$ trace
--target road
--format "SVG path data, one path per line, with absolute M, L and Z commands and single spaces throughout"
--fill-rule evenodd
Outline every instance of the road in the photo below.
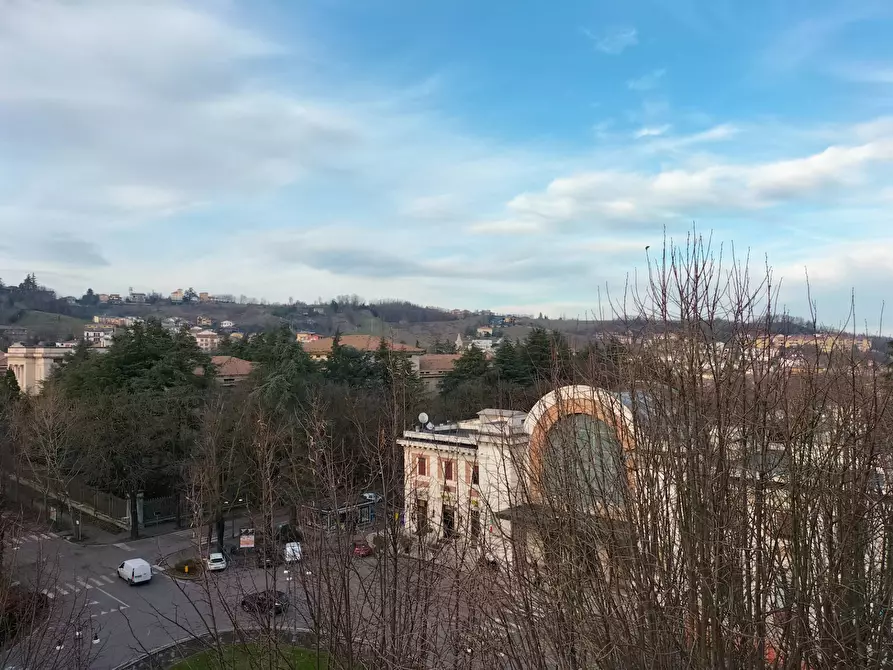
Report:
M 82 546 L 68 541 L 45 528 L 33 527 L 23 528 L 16 540 L 6 543 L 7 560 L 15 563 L 14 573 L 17 581 L 43 592 L 51 601 L 50 621 L 40 636 L 46 650 L 39 663 L 45 667 L 88 667 L 103 670 L 113 668 L 144 653 L 175 641 L 233 627 L 233 621 L 246 627 L 259 625 L 239 608 L 244 593 L 275 586 L 281 590 L 291 590 L 287 575 L 281 567 L 275 570 L 227 570 L 196 581 L 176 580 L 167 575 L 159 563 L 169 554 L 190 549 L 193 541 L 191 531 L 106 546 Z M 116 569 L 126 558 L 143 558 L 152 564 L 153 578 L 149 583 L 132 586 L 117 577 Z M 306 621 L 299 599 L 297 605 L 276 622 L 277 626 L 306 627 Z M 14 654 L 6 661 L 5 668 L 20 667 Z
M 195 545 L 190 529 L 163 536 L 105 546 L 83 546 L 67 541 L 47 529 L 33 526 L 22 529 L 17 538 L 6 547 L 7 559 L 16 562 L 15 578 L 45 593 L 52 603 L 52 613 L 41 641 L 45 654 L 29 667 L 88 668 L 108 670 L 172 642 L 218 630 L 230 630 L 234 625 L 254 628 L 265 624 L 240 610 L 243 594 L 271 588 L 288 592 L 293 606 L 273 623 L 278 627 L 309 628 L 305 590 L 320 588 L 319 577 L 323 572 L 336 577 L 341 567 L 348 567 L 358 620 L 376 626 L 376 558 L 339 561 L 336 550 L 327 569 L 320 565 L 323 549 L 308 547 L 305 563 L 294 566 L 260 569 L 251 564 L 233 566 L 195 581 L 176 580 L 166 574 L 161 564 L 169 557 L 181 552 L 195 554 Z M 147 584 L 132 586 L 117 577 L 116 569 L 126 558 L 145 558 L 153 567 L 153 579 Z M 404 561 L 401 571 L 424 571 L 416 574 L 425 581 L 424 570 L 442 571 L 437 565 Z M 518 628 L 508 620 L 491 619 L 505 635 L 516 635 Z M 9 660 L 0 658 L 7 668 L 23 668 L 14 654 Z M 453 633 L 445 619 L 443 635 Z M 447 579 L 443 586 L 455 594 Z M 442 607 L 451 609 L 458 605 L 453 602 Z

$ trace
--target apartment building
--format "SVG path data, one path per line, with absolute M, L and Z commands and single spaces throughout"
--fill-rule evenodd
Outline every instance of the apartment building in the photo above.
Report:
M 339 345 L 353 348 L 371 355 L 378 351 L 382 338 L 369 335 L 341 335 Z M 326 360 L 330 354 L 334 341 L 332 336 L 304 342 L 304 350 L 315 360 Z M 425 353 L 423 349 L 396 342 L 384 340 L 388 350 L 392 352 L 405 355 L 409 358 L 414 370 L 418 371 L 420 357 Z
M 424 383 L 427 390 L 434 392 L 438 391 L 438 386 L 440 382 L 446 374 L 453 370 L 456 362 L 461 356 L 460 354 L 424 354 L 419 359 L 419 365 L 418 372 L 421 379 Z
M 212 352 L 218 349 L 220 342 L 220 337 L 216 332 L 209 330 L 201 330 L 193 334 L 193 335 L 200 349 L 205 352 Z
M 114 335 L 117 330 L 117 326 L 110 324 L 99 324 L 95 323 L 84 326 L 84 339 L 88 344 L 106 347 L 110 346 Z

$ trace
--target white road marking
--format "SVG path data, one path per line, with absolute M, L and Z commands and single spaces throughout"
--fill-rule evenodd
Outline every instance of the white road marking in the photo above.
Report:
M 93 588 L 93 586 L 85 581 L 84 579 L 80 577 L 76 579 L 77 583 L 83 588 L 88 590 Z
M 100 587 L 104 585 L 103 582 L 96 578 L 92 577 L 88 579 L 93 582 L 96 586 Z
M 28 536 L 30 540 L 35 541 L 39 540 L 40 538 L 36 535 L 32 534 Z
M 45 533 L 41 533 L 39 534 L 41 538 L 49 540 L 53 539 L 53 536 L 50 535 Z
M 112 546 L 114 546 L 127 551 L 134 551 L 134 549 L 125 543 L 121 542 L 123 543 L 116 543 Z
M 47 590 L 49 589 L 42 589 L 41 593 L 52 600 L 55 596 L 56 595 L 52 593 Z
M 99 601 L 92 600 L 87 603 L 88 606 L 97 605 L 99 604 Z
M 112 584 L 115 582 L 111 578 L 105 575 L 100 576 L 100 578 L 108 584 Z
M 125 608 L 127 608 L 130 606 L 128 604 L 116 597 L 101 588 L 96 589 L 101 592 L 117 602 Z
M 151 567 L 154 572 L 158 573 L 162 573 L 164 572 L 164 568 L 162 566 L 156 565 L 152 565 Z
M 65 586 L 71 591 L 77 592 L 81 589 L 79 589 L 70 583 L 66 583 Z
M 67 591 L 63 589 L 57 585 L 57 586 L 53 587 L 62 595 L 68 595 L 68 591 Z
M 101 610 L 100 615 L 105 615 L 109 613 L 106 611 L 102 611 Z
M 11 586 L 16 586 L 20 585 L 21 582 L 17 580 L 11 583 Z

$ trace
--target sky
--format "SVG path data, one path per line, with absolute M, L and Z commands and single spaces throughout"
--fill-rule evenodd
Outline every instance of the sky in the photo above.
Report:
M 632 0 L 628 2 L 469 0 L 192 0 L 0 0 L 0 278 L 17 283 L 28 271 L 62 294 L 187 289 L 287 301 L 354 293 L 368 300 L 397 297 L 422 304 L 581 318 L 610 315 L 628 282 L 639 282 L 667 240 L 683 243 L 693 230 L 762 272 L 769 265 L 782 308 L 807 318 L 812 304 L 821 323 L 891 332 L 882 310 L 893 279 L 893 3 L 855 0 Z

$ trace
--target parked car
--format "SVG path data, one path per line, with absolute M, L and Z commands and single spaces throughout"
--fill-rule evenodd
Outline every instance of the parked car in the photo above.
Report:
M 207 571 L 218 571 L 226 569 L 228 564 L 226 558 L 223 553 L 213 552 L 205 560 Z
M 353 544 L 353 555 L 356 557 L 367 557 L 373 555 L 374 551 L 372 546 L 368 544 L 365 540 L 361 541 L 355 541 Z
M 258 614 L 280 614 L 287 610 L 289 604 L 287 596 L 284 592 L 276 590 L 266 590 L 246 595 L 242 600 L 241 605 L 242 609 L 246 612 Z
M 383 502 L 385 500 L 381 494 L 374 492 L 366 492 L 361 495 L 365 499 L 376 504 Z
M 152 574 L 151 567 L 149 563 L 143 559 L 137 558 L 132 559 L 128 559 L 118 566 L 117 571 L 118 576 L 132 585 L 150 581 Z

